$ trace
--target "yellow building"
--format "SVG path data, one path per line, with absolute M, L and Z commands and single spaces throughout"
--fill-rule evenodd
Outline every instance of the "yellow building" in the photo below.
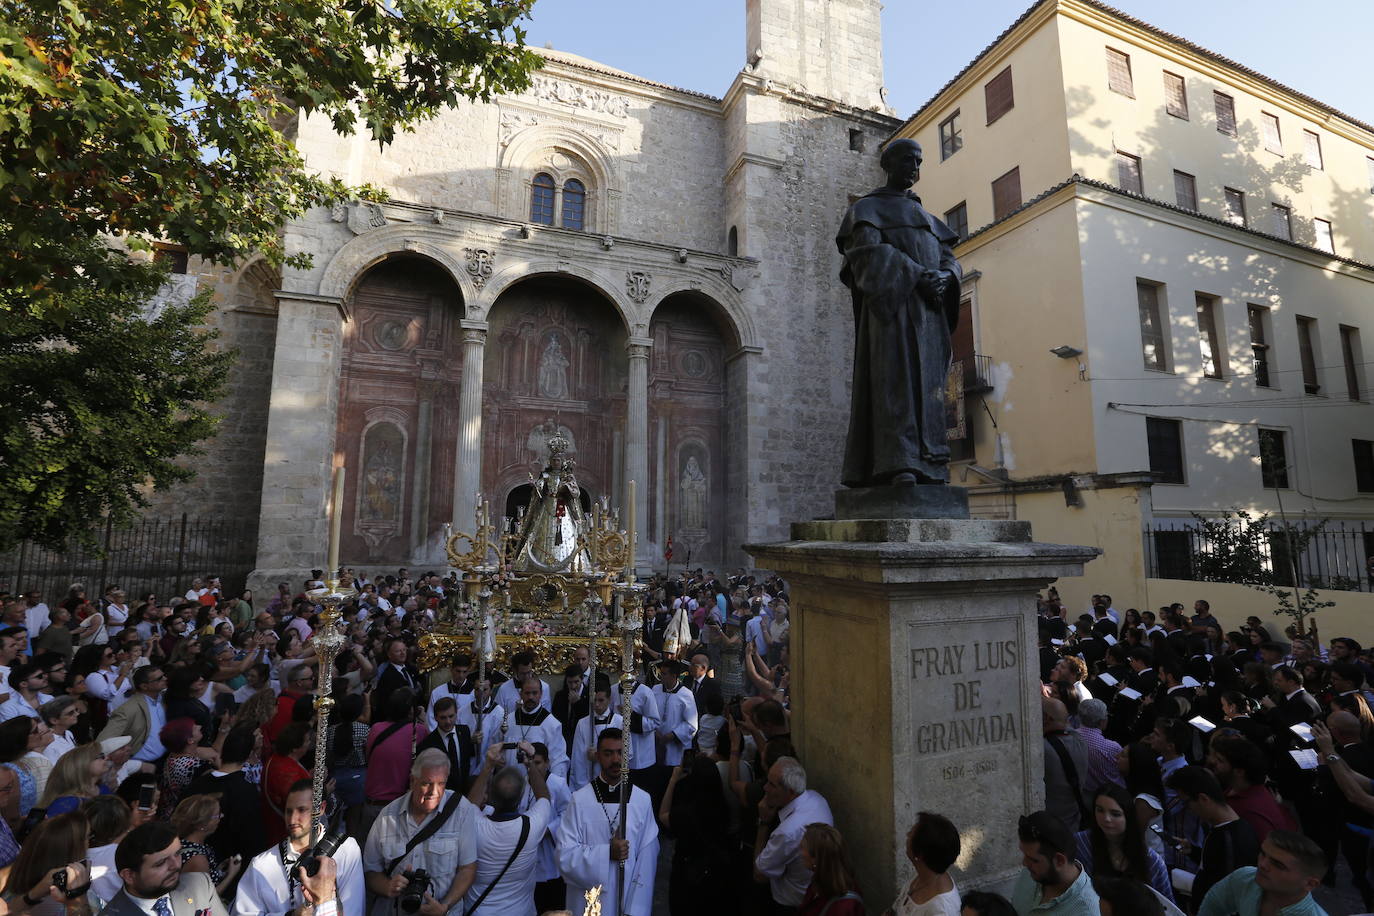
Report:
M 1332 521 L 1352 530 L 1339 554 L 1315 559 L 1321 576 L 1361 578 L 1374 534 L 1374 423 L 1360 336 L 1374 329 L 1374 128 L 1234 62 L 1090 0 L 1044 0 L 1032 7 L 897 131 L 922 143 L 926 156 L 919 190 L 926 206 L 967 238 L 957 251 L 966 272 L 964 325 L 955 342 L 964 369 L 963 438 L 955 443 L 954 482 L 972 487 L 977 515 L 1030 519 L 1040 540 L 1095 544 L 1106 551 L 1082 579 L 1059 584 L 1071 609 L 1085 608 L 1090 592 L 1111 593 L 1116 607 L 1149 607 L 1202 595 L 1198 589 L 1160 581 L 1159 573 L 1180 575 L 1190 562 L 1188 536 L 1163 531 L 1234 507 Z M 1223 621 L 1238 622 L 1240 601 L 1257 608 L 1254 591 L 1209 588 Z

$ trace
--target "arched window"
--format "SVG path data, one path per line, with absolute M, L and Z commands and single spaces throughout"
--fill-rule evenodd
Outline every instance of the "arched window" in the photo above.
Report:
M 739 252 L 738 237 L 738 231 L 736 226 L 731 226 L 728 231 L 727 246 L 727 254 L 731 256 L 738 256 Z
M 583 183 L 576 179 L 568 179 L 563 188 L 563 194 L 561 220 L 563 228 L 579 230 L 584 229 L 586 191 Z
M 538 173 L 533 180 L 530 209 L 530 222 L 552 226 L 554 223 L 555 195 L 555 184 L 553 178 L 545 173 Z

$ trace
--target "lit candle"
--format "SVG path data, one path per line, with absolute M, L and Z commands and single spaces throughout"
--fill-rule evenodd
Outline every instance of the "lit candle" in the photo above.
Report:
M 330 509 L 330 535 L 327 560 L 326 578 L 331 581 L 337 576 L 340 563 L 339 559 L 345 471 L 343 465 L 335 469 Z
M 628 486 L 627 524 L 628 544 L 627 574 L 632 573 L 635 563 L 636 521 L 636 481 L 630 479 Z

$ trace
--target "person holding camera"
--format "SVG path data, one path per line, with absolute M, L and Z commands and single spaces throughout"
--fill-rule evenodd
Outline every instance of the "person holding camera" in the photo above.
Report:
M 504 765 L 501 745 L 492 745 L 487 751 L 483 769 L 467 798 L 475 805 L 489 804 L 493 812 L 489 815 L 481 811 L 476 823 L 479 854 L 475 878 L 464 899 L 464 916 L 535 916 L 534 894 L 541 844 L 553 815 L 547 781 L 548 756 L 539 756 L 531 743 L 521 741 L 518 750 L 523 767 Z M 526 792 L 526 774 L 534 799 L 527 811 L 520 811 Z
M 295 913 L 308 904 L 302 873 L 318 872 L 318 863 L 326 856 L 333 861 L 335 868 L 335 895 L 340 916 L 361 916 L 365 907 L 365 887 L 361 853 L 357 843 L 352 837 L 341 839 L 332 831 L 321 839 L 313 836 L 313 797 L 311 780 L 301 779 L 289 788 L 285 803 L 286 840 L 252 858 L 239 883 L 233 909 L 235 916 L 284 916 Z
M 446 789 L 450 766 L 446 752 L 431 747 L 418 753 L 410 771 L 410 791 L 383 807 L 366 839 L 363 860 L 367 887 L 376 898 L 371 916 L 392 916 L 397 913 L 442 916 L 451 911 L 462 914 L 461 901 L 475 878 L 477 858 L 475 821 L 477 808 L 460 794 Z

